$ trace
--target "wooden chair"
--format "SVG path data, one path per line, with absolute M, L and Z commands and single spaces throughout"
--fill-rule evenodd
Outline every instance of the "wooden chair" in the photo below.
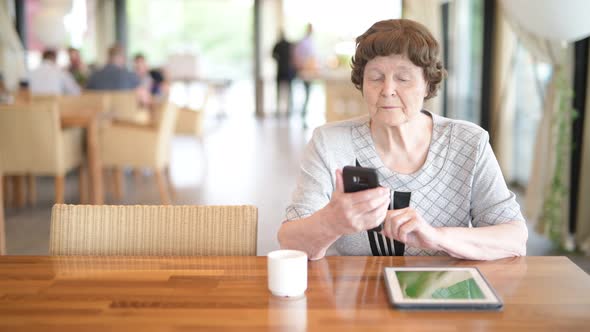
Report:
M 176 135 L 186 135 L 195 137 L 199 141 L 201 141 L 203 136 L 203 130 L 204 114 L 207 103 L 212 92 L 211 93 L 212 87 L 207 86 L 202 102 L 198 108 L 186 106 L 179 108 L 175 131 Z
M 111 94 L 99 91 L 86 90 L 81 94 L 77 96 L 60 96 L 56 98 L 61 113 L 62 112 L 76 112 L 85 109 L 95 109 L 102 113 L 108 113 L 111 109 Z
M 140 124 L 149 124 L 151 121 L 151 115 L 149 111 L 142 109 L 138 106 L 138 98 L 135 90 L 125 90 L 121 91 L 105 91 L 109 96 L 109 109 L 114 119 Z
M 71 205 L 55 204 L 52 210 L 50 240 L 50 255 L 73 255 L 168 256 L 223 256 L 256 255 L 258 209 L 253 206 L 167 206 L 127 205 L 123 206 L 95 205 Z
M 4 175 L 11 175 L 18 176 L 21 180 L 23 175 L 27 175 L 29 180 L 30 202 L 34 202 L 34 175 L 49 175 L 55 177 L 55 203 L 64 203 L 65 187 L 65 175 L 75 168 L 80 168 L 81 172 L 80 179 L 81 191 L 85 191 L 83 177 L 83 147 L 82 130 L 74 128 L 66 129 L 61 129 L 58 109 L 56 103 L 35 103 L 31 104 L 6 105 L 0 107 L 0 148 L 1 162 Z M 18 188 L 23 183 L 15 183 Z M 16 206 L 25 205 L 20 203 Z
M 148 168 L 154 170 L 162 204 L 170 204 L 170 181 L 168 173 L 171 141 L 176 122 L 177 112 L 177 107 L 168 102 L 163 105 L 159 121 L 152 126 L 145 126 L 132 123 L 116 123 L 101 130 L 100 148 L 103 165 L 115 169 L 116 183 L 116 199 L 121 200 L 122 167 L 130 167 L 135 169 Z

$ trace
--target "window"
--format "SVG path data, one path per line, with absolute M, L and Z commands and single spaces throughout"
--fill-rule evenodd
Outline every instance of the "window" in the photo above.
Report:
M 543 107 L 544 91 L 552 72 L 550 64 L 535 61 L 523 46 L 518 44 L 514 57 L 513 75 L 515 91 L 515 108 L 513 125 L 512 171 L 510 181 L 520 186 L 527 186 L 533 159 L 535 141 L 537 128 L 542 117 Z
M 446 116 L 456 119 L 465 120 L 480 124 L 481 94 L 481 85 L 483 38 L 483 0 L 457 0 L 442 6 L 448 6 L 448 20 L 447 35 L 444 39 L 449 42 L 445 46 L 445 53 L 448 57 L 446 60 L 448 73 L 446 93 Z

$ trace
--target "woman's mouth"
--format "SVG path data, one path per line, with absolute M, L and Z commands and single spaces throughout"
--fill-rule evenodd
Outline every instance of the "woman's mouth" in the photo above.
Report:
M 402 107 L 398 106 L 380 106 L 379 108 L 383 110 L 391 111 L 393 110 L 402 109 Z

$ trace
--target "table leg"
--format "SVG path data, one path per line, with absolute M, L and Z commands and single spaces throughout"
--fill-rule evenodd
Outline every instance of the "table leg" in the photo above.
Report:
M 26 196 L 25 179 L 25 175 L 17 175 L 12 177 L 13 183 L 13 206 L 19 209 L 25 207 L 26 203 Z

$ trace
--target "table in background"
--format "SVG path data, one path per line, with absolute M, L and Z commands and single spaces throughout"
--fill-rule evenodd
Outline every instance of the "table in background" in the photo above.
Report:
M 60 331 L 92 331 L 115 330 L 134 331 L 232 329 L 243 331 L 260 329 L 338 331 L 347 330 L 382 331 L 520 331 L 524 330 L 547 331 L 587 331 L 590 324 L 590 277 L 566 257 L 527 257 L 485 262 L 461 261 L 445 257 L 332 257 L 309 263 L 309 286 L 305 297 L 297 300 L 284 300 L 271 296 L 267 289 L 266 257 L 196 257 L 180 258 L 80 257 L 52 257 L 0 256 L 0 330 L 42 330 L 54 327 Z M 383 279 L 383 268 L 389 266 L 477 266 L 506 303 L 502 312 L 437 312 L 401 311 L 390 308 Z
M 102 165 L 100 157 L 98 118 L 100 113 L 100 109 L 78 109 L 71 111 L 60 111 L 60 120 L 63 128 L 76 127 L 85 129 L 86 147 L 86 153 L 88 168 L 88 177 L 90 185 L 90 204 L 104 204 L 104 198 Z

